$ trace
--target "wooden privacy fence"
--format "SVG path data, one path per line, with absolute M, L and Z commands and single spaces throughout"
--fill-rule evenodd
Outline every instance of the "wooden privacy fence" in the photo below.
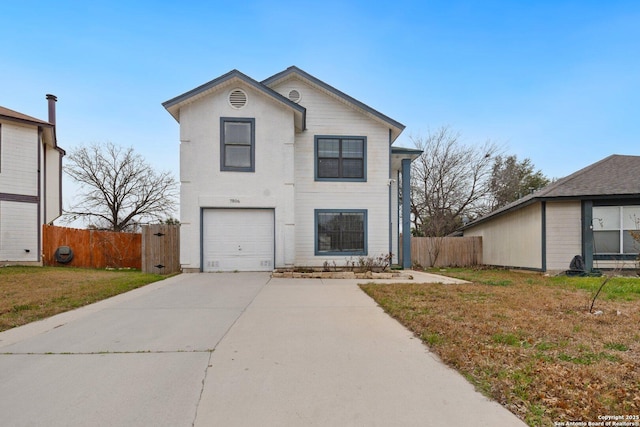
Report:
M 49 266 L 68 266 L 90 268 L 130 268 L 152 273 L 169 274 L 180 272 L 179 253 L 179 225 L 143 225 L 141 233 L 131 233 L 78 229 L 45 225 L 43 227 L 43 264 Z
M 141 235 L 136 233 L 121 233 L 98 230 L 87 230 L 43 225 L 43 264 L 49 266 L 67 266 L 91 268 L 126 268 L 141 269 L 141 246 L 142 242 Z M 70 249 L 70 254 L 66 252 L 66 248 Z
M 423 267 L 464 267 L 478 265 L 482 264 L 482 237 L 411 237 L 411 248 L 412 264 L 418 264 Z
M 146 272 L 165 274 L 170 274 L 180 272 L 180 256 L 179 249 L 180 229 L 178 225 L 153 224 L 155 225 L 144 225 L 142 229 L 142 270 Z

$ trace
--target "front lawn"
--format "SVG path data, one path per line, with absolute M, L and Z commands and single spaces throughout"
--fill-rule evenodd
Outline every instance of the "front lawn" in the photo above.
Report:
M 132 270 L 115 271 L 53 267 L 1 267 L 0 272 L 0 331 L 5 330 L 101 300 L 162 279 L 166 276 L 154 274 L 148 274 Z
M 458 285 L 426 284 L 363 285 L 362 289 L 390 314 L 421 338 L 444 362 L 458 370 L 483 393 L 498 401 L 532 426 L 548 426 L 569 421 L 599 422 L 604 415 L 640 416 L 640 278 L 612 278 L 604 287 L 591 314 L 589 310 L 593 296 L 604 278 L 548 277 L 533 273 L 480 269 L 476 270 L 448 269 L 432 272 L 472 281 L 472 284 Z M 640 424 L 640 418 L 631 421 Z

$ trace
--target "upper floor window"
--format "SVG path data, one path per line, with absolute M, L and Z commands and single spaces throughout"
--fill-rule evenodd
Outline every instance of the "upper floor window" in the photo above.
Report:
M 230 171 L 251 172 L 255 172 L 255 119 L 251 118 L 221 118 L 220 126 L 221 130 L 220 158 L 222 171 Z
M 640 206 L 594 206 L 592 213 L 593 217 L 592 220 L 594 244 L 594 255 L 601 254 L 638 254 L 640 251 L 640 243 L 633 238 L 631 231 L 640 230 Z
M 366 181 L 366 137 L 315 136 L 315 176 L 316 180 L 356 181 Z

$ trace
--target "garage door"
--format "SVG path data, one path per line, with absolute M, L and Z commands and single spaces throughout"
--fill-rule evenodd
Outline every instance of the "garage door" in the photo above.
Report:
M 270 209 L 206 209 L 203 213 L 203 271 L 207 272 L 220 271 L 271 271 L 274 267 L 274 211 Z

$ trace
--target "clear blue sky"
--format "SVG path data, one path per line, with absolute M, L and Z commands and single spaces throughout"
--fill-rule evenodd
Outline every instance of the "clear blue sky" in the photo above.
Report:
M 562 177 L 611 154 L 640 154 L 640 1 L 444 1 L 264 1 L 34 1 L 26 0 L 4 3 L 0 15 L 0 105 L 46 120 L 47 116 L 45 93 L 57 94 L 58 143 L 68 151 L 81 144 L 110 141 L 118 145 L 132 146 L 156 168 L 179 173 L 178 124 L 160 104 L 235 68 L 260 81 L 293 64 L 407 126 L 395 145 L 412 146 L 411 138 L 447 124 L 461 133 L 465 144 L 479 144 L 489 139 L 505 146 L 507 153 L 530 159 L 547 177 Z

